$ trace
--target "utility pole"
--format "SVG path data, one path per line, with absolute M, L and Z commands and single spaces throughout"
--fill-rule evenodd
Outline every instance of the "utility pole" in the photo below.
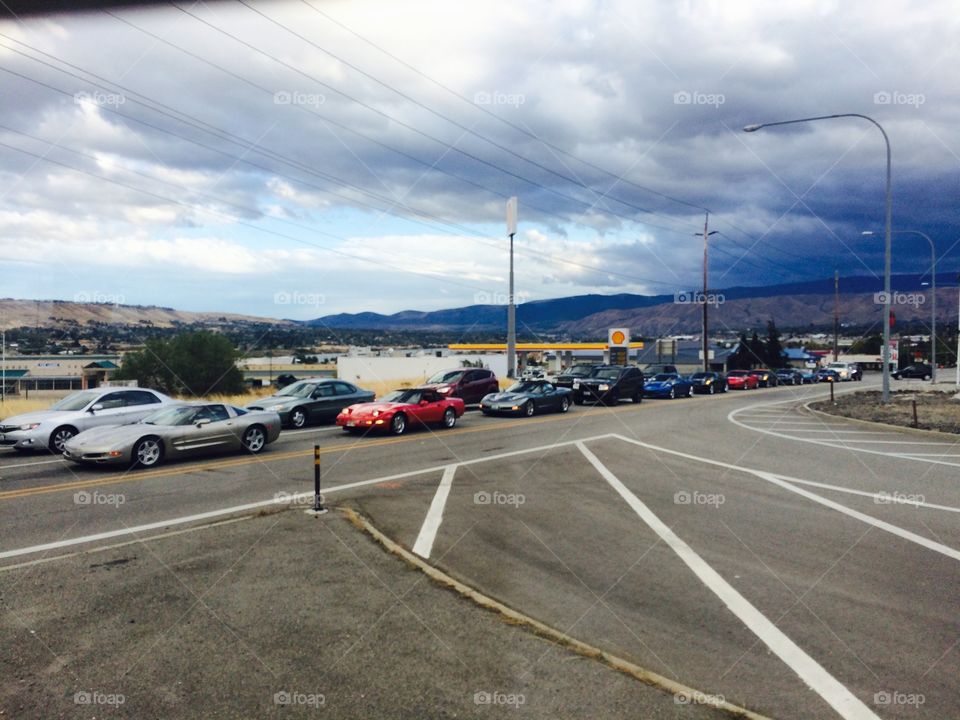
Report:
M 834 362 L 838 362 L 838 343 L 839 321 L 839 271 L 835 269 L 835 291 L 834 314 L 834 331 L 833 354 Z
M 705 372 L 709 371 L 709 364 L 708 315 L 708 240 L 709 236 L 717 233 L 719 231 L 708 231 L 709 211 L 705 211 L 705 217 L 703 233 L 703 265 L 702 334 L 703 369 Z
M 2 346 L 2 384 L 0 384 L 0 402 L 5 403 L 6 381 L 6 366 L 5 343 L 5 330 L 0 335 L 0 346 Z
M 518 197 L 514 196 L 508 199 L 506 207 L 507 219 L 507 230 L 509 237 L 509 277 L 507 347 L 507 376 L 512 379 L 516 377 L 516 324 L 514 286 L 514 238 L 517 228 Z
M 958 283 L 958 323 L 957 352 L 956 375 L 956 385 L 958 390 L 960 390 L 960 273 L 957 277 Z

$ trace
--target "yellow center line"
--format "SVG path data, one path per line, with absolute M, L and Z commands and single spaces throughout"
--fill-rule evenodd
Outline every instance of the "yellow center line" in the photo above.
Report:
M 313 450 L 312 446 L 309 449 L 242 457 L 184 466 L 176 466 L 162 469 L 110 476 L 0 492 L 0 501 L 56 492 L 61 492 L 121 483 L 129 483 L 158 478 L 189 474 L 285 460 L 301 457 L 313 457 Z M 442 437 L 481 432 L 494 432 L 499 430 L 572 419 L 569 414 L 501 421 L 488 425 L 441 431 Z M 350 452 L 364 449 L 419 441 L 433 435 L 408 435 L 410 436 L 378 439 L 360 439 L 348 445 L 338 445 L 319 449 L 321 454 L 332 454 Z M 572 418 L 589 417 L 614 412 L 628 412 L 649 406 L 645 403 L 640 405 L 630 405 L 617 408 L 609 407 L 592 409 L 576 413 Z

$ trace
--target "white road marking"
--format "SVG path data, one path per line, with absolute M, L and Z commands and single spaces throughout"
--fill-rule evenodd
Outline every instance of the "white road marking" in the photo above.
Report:
M 15 464 L 0 464 L 0 471 L 8 469 L 41 465 L 60 463 L 64 463 L 67 461 L 61 458 L 62 459 L 57 459 Z
M 899 435 L 899 433 L 888 431 L 845 430 L 837 430 L 829 428 L 820 428 L 816 429 L 810 428 L 786 428 L 785 431 L 790 432 L 806 433 L 813 432 L 823 432 L 835 434 L 848 434 L 885 435 Z M 778 429 L 783 429 L 778 427 Z
M 449 465 L 445 470 L 412 550 L 412 552 L 424 558 L 429 559 L 434 541 L 442 520 L 443 511 L 451 488 L 454 475 L 456 471 L 456 465 Z
M 888 490 L 884 493 L 859 490 L 851 488 L 795 478 L 788 478 L 790 483 L 822 488 L 838 492 L 885 500 L 890 502 L 884 504 L 898 504 L 955 512 L 960 512 L 960 508 L 912 500 L 908 500 L 900 496 L 906 496 L 912 494 L 905 491 L 894 491 L 900 494 L 896 496 Z
M 281 491 L 277 493 L 280 497 L 210 511 L 131 527 L 0 552 L 0 560 L 40 552 L 87 543 L 193 522 L 200 521 L 231 514 L 249 511 L 280 504 L 311 501 L 314 495 L 312 490 L 307 492 L 288 493 Z M 446 470 L 448 464 L 435 466 L 377 478 L 341 484 L 323 489 L 323 495 L 335 492 L 413 477 L 418 475 Z M 537 447 L 501 453 L 455 463 L 455 468 L 535 452 L 543 452 L 562 447 L 573 445 L 577 442 L 573 440 Z M 589 441 L 614 437 L 612 434 L 604 434 L 585 439 Z
M 580 442 L 576 445 L 592 465 L 634 511 L 680 558 L 701 581 L 775 654 L 809 687 L 817 693 L 846 720 L 880 720 L 871 710 L 815 660 L 797 645 L 732 586 L 664 523 Z
M 938 543 L 899 527 L 854 510 L 828 499 L 792 485 L 795 479 L 789 476 L 777 475 L 721 461 L 695 456 L 690 454 L 653 445 L 620 435 L 614 435 L 617 439 L 652 450 L 736 471 L 754 475 L 813 501 L 850 516 L 890 533 L 956 560 L 960 560 L 960 552 L 948 546 Z M 797 484 L 809 482 L 801 480 Z

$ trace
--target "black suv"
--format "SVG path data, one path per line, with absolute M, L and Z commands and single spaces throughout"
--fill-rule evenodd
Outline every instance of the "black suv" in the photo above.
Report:
M 644 374 L 638 367 L 607 365 L 595 367 L 591 375 L 587 378 L 578 380 L 574 386 L 574 400 L 576 404 L 593 403 L 615 404 L 621 399 L 631 399 L 637 403 L 642 401 L 643 394 Z
M 575 381 L 584 379 L 589 377 L 597 366 L 596 364 L 577 364 L 560 373 L 554 377 L 553 384 L 558 387 L 573 388 Z

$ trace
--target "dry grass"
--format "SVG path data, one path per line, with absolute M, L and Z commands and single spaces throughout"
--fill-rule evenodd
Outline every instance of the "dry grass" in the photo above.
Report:
M 917 407 L 918 428 L 960 434 L 960 400 L 953 399 L 952 393 L 933 391 L 899 391 L 891 393 L 891 402 L 885 405 L 880 402 L 881 393 L 877 391 L 869 391 L 842 395 L 837 397 L 834 406 L 827 400 L 810 405 L 815 409 L 845 417 L 908 427 L 912 427 L 913 419 L 912 400 L 916 399 Z

